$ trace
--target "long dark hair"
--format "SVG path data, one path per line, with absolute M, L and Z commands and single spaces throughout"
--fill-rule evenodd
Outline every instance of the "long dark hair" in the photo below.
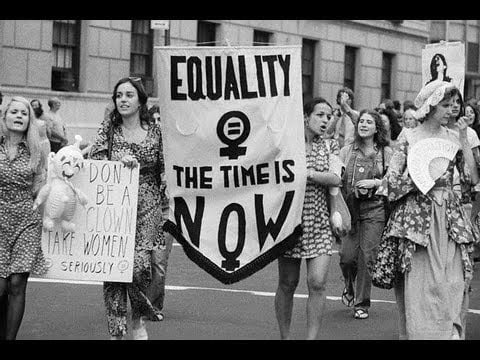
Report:
M 387 116 L 389 120 L 390 124 L 391 140 L 396 140 L 402 130 L 402 128 L 398 121 L 398 116 L 394 111 L 393 109 L 389 108 L 384 109 L 380 108 L 378 112 L 379 112 L 380 116 L 382 114 Z
M 382 147 L 389 145 L 389 141 L 387 138 L 387 130 L 384 125 L 383 121 L 380 114 L 377 111 L 365 109 L 360 112 L 358 120 L 364 114 L 368 114 L 374 119 L 377 132 L 374 135 L 373 141 L 377 146 Z M 354 141 L 358 144 L 362 143 L 363 139 L 359 136 L 358 132 L 358 128 L 359 120 L 355 124 L 355 134 Z
M 465 111 L 466 113 L 466 108 L 469 107 L 473 110 L 474 116 L 474 120 L 472 124 L 470 125 L 475 132 L 476 132 L 480 139 L 480 120 L 479 116 L 480 116 L 478 109 L 474 104 L 470 103 L 466 103 L 465 106 Z
M 115 105 L 114 109 L 112 111 L 109 116 L 112 126 L 120 126 L 123 122 L 122 117 L 118 111 L 116 101 L 116 95 L 118 87 L 122 84 L 129 82 L 137 91 L 139 99 L 140 104 L 139 115 L 142 128 L 146 129 L 151 122 L 151 118 L 148 112 L 148 105 L 147 107 L 148 96 L 142 83 L 141 78 L 135 77 L 126 77 L 119 80 L 115 86 L 113 92 L 112 99 Z
M 452 79 L 446 75 L 446 74 L 448 67 L 446 60 L 443 54 L 437 53 L 432 57 L 432 59 L 430 65 L 430 69 L 431 79 L 427 84 L 437 79 L 438 79 L 437 64 L 437 59 L 440 59 L 443 63 L 445 65 L 445 69 L 443 71 L 443 81 L 450 82 L 451 82 Z
M 443 99 L 441 101 L 449 100 L 455 96 L 457 94 L 460 102 L 460 110 L 458 115 L 455 120 L 458 120 L 464 113 L 464 106 L 465 106 L 462 95 L 460 91 L 456 86 L 453 86 L 446 89 L 444 95 Z M 432 110 L 432 107 L 429 109 Z

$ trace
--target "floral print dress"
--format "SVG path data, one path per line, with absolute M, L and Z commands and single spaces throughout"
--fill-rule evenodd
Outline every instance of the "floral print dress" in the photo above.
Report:
M 138 160 L 140 169 L 134 258 L 133 281 L 129 284 L 108 282 L 104 282 L 104 297 L 106 308 L 109 333 L 113 336 L 125 335 L 127 331 L 127 292 L 130 299 L 133 318 L 143 317 L 151 321 L 158 321 L 161 315 L 160 310 L 153 305 L 145 294 L 151 282 L 151 256 L 153 250 L 164 244 L 162 203 L 164 195 L 161 184 L 161 174 L 164 168 L 161 133 L 159 124 L 150 123 L 148 129 L 146 137 L 141 143 L 130 143 L 126 141 L 121 126 L 113 126 L 113 135 L 111 161 L 120 161 L 124 155 L 132 155 Z M 109 122 L 103 122 L 90 153 L 91 159 L 106 160 L 108 149 L 108 136 L 110 129 Z
M 304 204 L 302 214 L 302 223 L 303 233 L 298 243 L 292 249 L 285 252 L 283 256 L 293 258 L 313 258 L 322 255 L 332 255 L 332 245 L 335 239 L 330 226 L 329 217 L 330 216 L 327 199 L 328 193 L 328 187 L 308 182 L 306 187 Z M 311 152 L 307 156 L 307 169 L 313 169 L 320 172 L 329 172 L 329 166 L 330 154 L 339 155 L 339 150 L 338 141 L 331 139 L 323 139 L 319 136 L 314 139 Z
M 35 175 L 29 165 L 30 154 L 25 141 L 20 142 L 18 146 L 18 154 L 13 160 L 9 160 L 3 135 L 0 139 L 0 220 L 0 268 L 0 278 L 6 278 L 15 273 L 27 273 L 42 274 L 47 271 L 41 245 L 41 217 L 39 211 L 32 209 L 34 199 L 33 195 L 34 179 Z
M 421 193 L 405 169 L 409 146 L 409 136 L 400 141 L 391 161 L 390 166 L 376 194 L 386 196 L 393 205 L 393 209 L 383 233 L 383 238 L 396 237 L 399 242 L 399 277 L 395 285 L 395 290 L 399 314 L 399 331 L 401 339 L 450 339 L 455 329 L 461 338 L 465 336 L 465 311 L 468 300 L 468 284 L 473 275 L 472 247 L 479 238 L 477 230 L 472 224 L 462 204 L 468 202 L 472 185 L 468 166 L 460 149 L 443 174 L 437 179 L 433 188 L 426 194 Z M 457 170 L 462 190 L 460 197 L 454 189 L 454 174 Z M 446 134 L 454 140 L 454 135 L 448 130 Z

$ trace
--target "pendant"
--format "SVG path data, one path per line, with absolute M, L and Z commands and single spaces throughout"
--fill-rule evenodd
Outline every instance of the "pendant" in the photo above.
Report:
M 358 171 L 361 173 L 363 173 L 365 171 L 364 167 L 359 167 Z

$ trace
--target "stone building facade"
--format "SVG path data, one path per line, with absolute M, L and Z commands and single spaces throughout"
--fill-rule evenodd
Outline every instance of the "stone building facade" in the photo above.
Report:
M 151 94 L 150 103 L 155 103 L 157 94 L 156 86 L 161 77 L 156 68 L 154 59 L 155 47 L 164 45 L 166 39 L 164 30 L 149 30 L 149 20 L 113 20 L 0 20 L 0 90 L 4 95 L 4 104 L 10 97 L 18 94 L 30 99 L 37 98 L 47 107 L 47 99 L 52 96 L 58 96 L 62 102 L 61 114 L 67 123 L 69 137 L 79 134 L 88 139 L 92 139 L 99 124 L 103 118 L 105 108 L 110 100 L 113 87 L 119 78 L 132 75 L 143 77 Z M 421 20 L 204 20 L 171 20 L 168 38 L 170 45 L 193 46 L 206 44 L 217 45 L 247 45 L 258 44 L 281 45 L 294 44 L 303 46 L 303 68 L 304 90 L 306 97 L 321 95 L 334 104 L 336 91 L 345 85 L 351 86 L 355 92 L 355 105 L 356 109 L 376 107 L 384 97 L 401 100 L 413 99 L 421 86 L 421 50 L 429 41 L 430 22 Z

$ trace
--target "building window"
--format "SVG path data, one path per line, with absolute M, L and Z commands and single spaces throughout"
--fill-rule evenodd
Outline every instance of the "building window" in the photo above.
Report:
M 467 45 L 467 71 L 470 72 L 478 73 L 479 71 L 479 45 L 478 43 L 468 42 Z
M 315 48 L 316 42 L 308 39 L 303 39 L 302 48 L 302 81 L 303 97 L 303 101 L 306 102 L 313 98 L 314 71 Z
M 146 91 L 149 96 L 153 95 L 152 61 L 153 43 L 153 31 L 150 27 L 150 20 L 132 20 L 131 25 L 131 40 L 130 63 L 130 76 L 141 77 Z
M 59 91 L 78 91 L 79 68 L 80 36 L 80 20 L 53 20 L 53 26 L 52 49 L 53 56 L 51 89 Z
M 355 71 L 356 57 L 356 53 L 357 49 L 353 47 L 345 46 L 344 73 L 344 86 L 350 88 L 354 92 L 355 82 Z
M 217 24 L 209 22 L 203 21 L 198 21 L 197 34 L 197 45 L 202 46 L 215 46 L 216 42 L 216 32 Z
M 270 44 L 272 33 L 258 30 L 254 30 L 253 35 L 253 45 L 256 46 L 265 46 Z
M 393 54 L 383 53 L 382 60 L 382 65 L 381 88 L 381 100 L 387 99 L 391 99 L 391 84 L 392 70 L 392 66 Z

